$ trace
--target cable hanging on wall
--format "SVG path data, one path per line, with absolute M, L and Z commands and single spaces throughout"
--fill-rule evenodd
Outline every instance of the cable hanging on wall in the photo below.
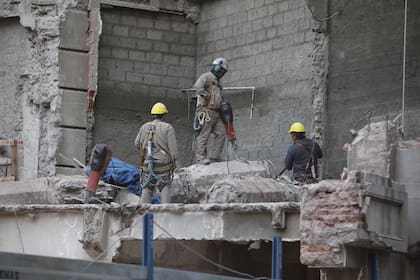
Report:
M 324 18 L 320 18 L 315 15 L 311 6 L 308 0 L 305 0 L 307 6 L 310 12 L 313 19 L 319 22 L 325 22 L 341 14 L 342 12 L 342 10 L 336 12 L 332 14 L 331 15 Z
M 405 86 L 406 80 L 406 59 L 407 39 L 407 18 L 408 4 L 408 0 L 405 0 L 404 5 L 404 28 L 403 26 L 404 31 L 403 36 L 403 50 L 402 81 L 402 97 L 401 118 L 401 128 L 400 130 L 402 135 L 404 135 L 405 119 L 405 90 L 406 84 Z

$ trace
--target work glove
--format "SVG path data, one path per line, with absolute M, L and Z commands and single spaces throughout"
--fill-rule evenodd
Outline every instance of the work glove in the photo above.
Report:
M 86 189 L 85 189 L 83 193 L 83 200 L 85 204 L 88 204 L 90 202 L 90 198 L 95 195 L 90 191 Z

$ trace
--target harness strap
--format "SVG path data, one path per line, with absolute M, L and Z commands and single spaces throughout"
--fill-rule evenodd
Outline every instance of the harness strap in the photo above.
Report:
M 171 171 L 173 168 L 174 167 L 173 164 L 169 164 L 164 166 L 158 167 L 153 166 L 153 171 L 156 173 L 165 173 Z M 148 166 L 141 166 L 142 171 L 147 172 L 149 172 L 149 170 Z
M 160 150 L 167 158 L 173 165 L 173 160 L 169 152 L 163 148 L 157 143 L 156 136 L 156 128 L 159 121 L 160 120 L 153 120 L 150 125 L 148 129 L 147 136 L 145 137 L 141 147 L 142 152 L 143 150 L 142 156 L 141 163 L 143 163 L 145 159 L 145 151 L 147 144 L 147 142 L 151 140 L 153 144 L 153 146 Z
M 215 103 L 216 87 L 213 85 L 211 85 L 210 88 L 210 98 L 209 103 L 210 105 L 214 105 Z
M 310 163 L 313 159 L 313 155 L 315 142 L 313 140 L 312 142 L 312 151 L 310 150 L 304 145 L 300 143 L 295 143 L 296 145 L 301 147 L 305 149 L 306 151 L 310 153 L 310 156 L 306 164 L 305 171 L 306 173 L 310 173 L 308 172 L 310 168 Z

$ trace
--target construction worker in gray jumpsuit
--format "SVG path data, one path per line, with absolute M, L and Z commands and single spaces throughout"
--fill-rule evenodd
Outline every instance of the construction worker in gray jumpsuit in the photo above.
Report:
M 220 156 L 225 142 L 226 132 L 224 125 L 220 117 L 220 106 L 223 99 L 222 92 L 222 87 L 220 83 L 220 80 L 228 70 L 227 60 L 221 57 L 215 59 L 211 70 L 201 75 L 194 85 L 197 98 L 197 108 L 196 112 L 201 126 L 201 129 L 196 139 L 196 159 L 198 163 L 207 164 L 220 160 Z M 207 151 L 207 144 L 211 133 L 215 134 L 215 140 L 212 148 L 208 154 Z
M 152 107 L 151 112 L 153 120 L 142 125 L 135 140 L 135 145 L 140 149 L 141 163 L 141 171 L 140 182 L 142 189 L 141 203 L 151 203 L 152 194 L 156 186 L 160 191 L 160 197 L 161 203 L 169 203 L 169 187 L 172 181 L 173 173 L 174 169 L 178 167 L 177 164 L 178 151 L 174 128 L 170 124 L 163 121 L 163 117 L 169 112 L 163 103 L 158 102 Z

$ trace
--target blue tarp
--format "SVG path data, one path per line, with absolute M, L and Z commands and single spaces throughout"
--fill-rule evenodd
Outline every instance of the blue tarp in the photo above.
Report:
M 139 169 L 134 166 L 124 162 L 118 158 L 112 157 L 107 168 L 101 178 L 104 182 L 116 185 L 118 186 L 127 187 L 129 191 L 139 196 L 141 195 L 142 189 L 140 185 L 140 173 Z M 159 204 L 160 200 L 154 191 L 152 198 L 152 204 Z M 87 175 L 91 174 L 90 173 L 90 167 L 89 165 L 86 171 Z

